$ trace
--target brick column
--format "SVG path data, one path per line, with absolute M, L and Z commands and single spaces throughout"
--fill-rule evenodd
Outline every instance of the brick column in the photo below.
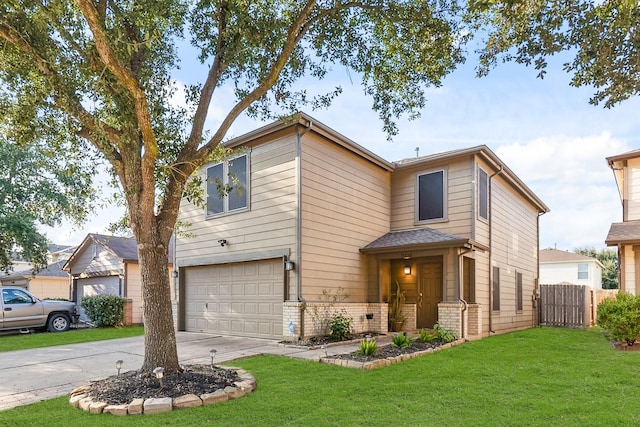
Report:
M 463 312 L 464 305 L 460 302 L 449 302 L 443 301 L 438 304 L 438 322 L 439 326 L 455 333 L 458 338 L 460 338 L 467 335 L 468 317 L 468 311 Z M 463 322 L 464 324 L 464 332 L 463 329 Z

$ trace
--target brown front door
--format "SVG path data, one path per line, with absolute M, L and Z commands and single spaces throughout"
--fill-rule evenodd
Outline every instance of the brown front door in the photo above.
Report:
M 437 321 L 438 317 L 438 303 L 442 301 L 443 294 L 442 285 L 442 262 L 428 262 L 430 263 L 421 264 L 419 268 L 418 302 L 417 309 L 417 325 L 418 329 L 425 328 L 432 328 Z

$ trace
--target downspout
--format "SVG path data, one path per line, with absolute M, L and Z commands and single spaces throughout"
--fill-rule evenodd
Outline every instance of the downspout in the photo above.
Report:
M 493 252 L 493 229 L 492 225 L 493 221 L 492 213 L 493 209 L 492 186 L 492 179 L 503 172 L 504 166 L 501 164 L 499 170 L 490 175 L 488 181 L 489 216 L 489 256 L 488 277 L 490 278 L 489 285 L 490 302 L 489 313 L 489 333 L 494 333 L 492 320 L 493 306 L 493 270 L 492 266 Z
M 297 126 L 296 128 L 296 199 L 297 206 L 296 225 L 296 254 L 297 258 L 296 279 L 296 298 L 300 305 L 299 318 L 300 316 L 300 340 L 305 336 L 304 314 L 306 307 L 306 301 L 302 295 L 301 276 L 302 255 L 301 251 L 302 245 L 302 239 L 301 235 L 302 225 L 302 169 L 301 165 L 302 161 L 302 149 L 301 140 L 304 135 L 312 129 L 313 121 L 309 120 L 307 125 L 300 133 Z

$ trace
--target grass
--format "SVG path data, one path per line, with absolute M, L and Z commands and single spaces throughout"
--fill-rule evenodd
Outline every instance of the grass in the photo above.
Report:
M 132 327 L 112 328 L 100 328 L 72 329 L 68 331 L 59 333 L 45 332 L 41 332 L 33 334 L 20 334 L 0 336 L 0 352 L 12 351 L 53 346 L 58 345 L 63 345 L 130 337 L 144 335 L 144 330 L 142 326 L 130 326 Z
M 640 352 L 614 351 L 598 329 L 585 331 L 548 328 L 535 329 L 491 337 L 373 371 L 363 371 L 306 361 L 266 355 L 240 360 L 233 363 L 250 371 L 257 379 L 258 389 L 246 397 L 221 404 L 147 416 L 123 417 L 89 414 L 69 406 L 65 397 L 0 412 L 0 425 L 28 426 L 40 425 L 45 419 L 48 427 L 76 425 L 135 426 L 181 426 L 185 425 L 264 426 L 299 425 L 340 426 L 424 426 L 593 426 L 640 425 L 640 413 L 637 409 L 640 384 L 637 379 Z

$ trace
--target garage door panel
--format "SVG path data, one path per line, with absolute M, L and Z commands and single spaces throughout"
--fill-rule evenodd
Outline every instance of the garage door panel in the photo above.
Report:
M 252 262 L 198 267 L 190 267 L 185 270 L 185 302 L 186 330 L 191 331 L 282 339 L 283 282 L 282 263 L 279 259 Z M 196 317 L 207 318 L 204 328 L 200 323 L 189 320 Z M 199 288 L 207 289 L 205 293 L 198 292 Z

